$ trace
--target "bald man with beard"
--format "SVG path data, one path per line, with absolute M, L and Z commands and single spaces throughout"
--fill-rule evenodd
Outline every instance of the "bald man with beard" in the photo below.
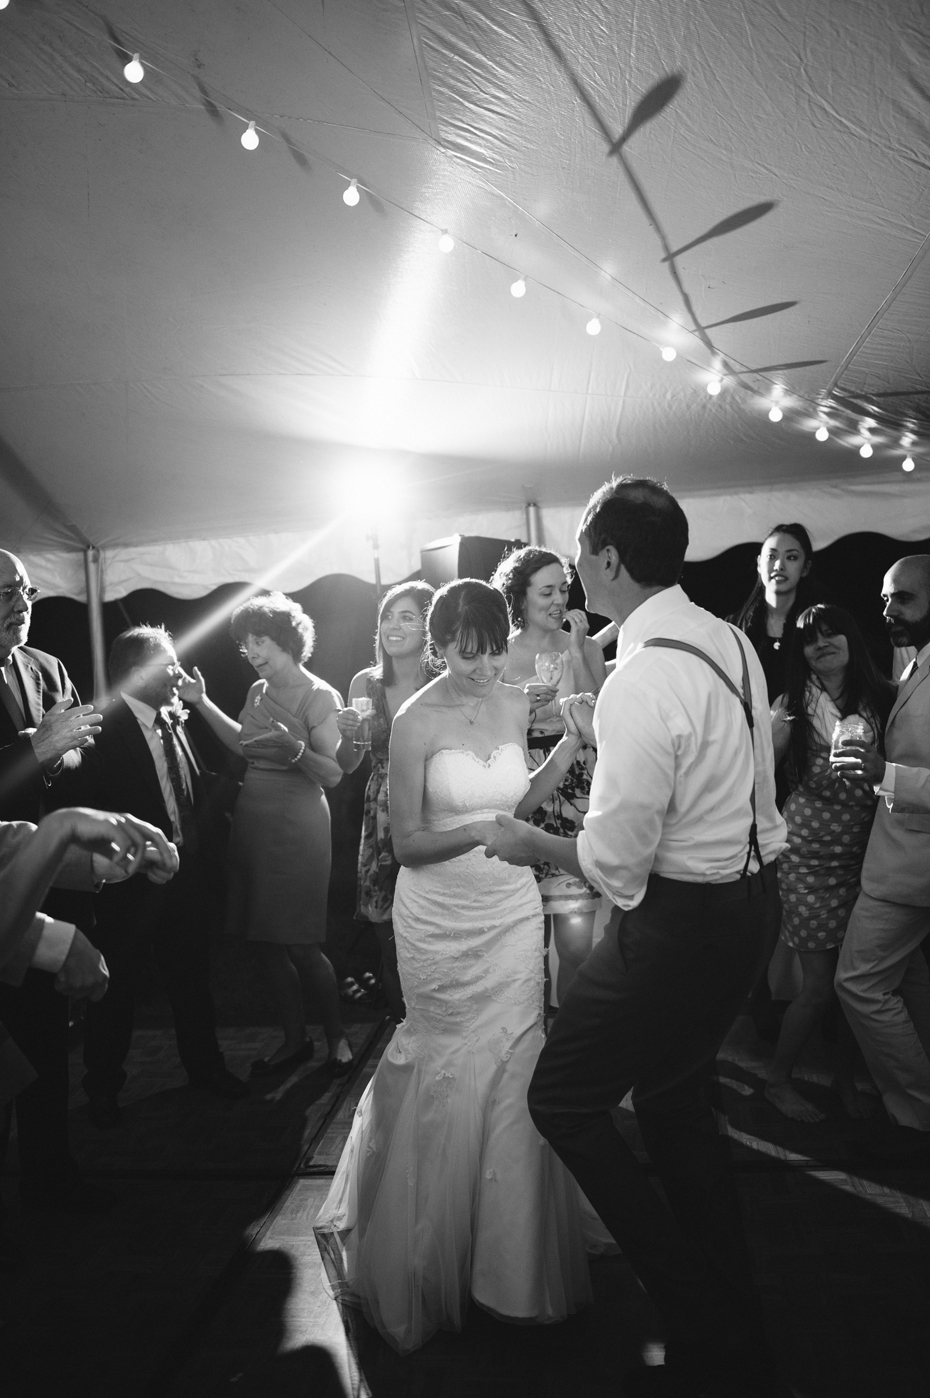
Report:
M 836 990 L 894 1125 L 894 1132 L 865 1143 L 864 1149 L 882 1155 L 915 1150 L 930 1159 L 930 972 L 921 946 L 930 931 L 930 554 L 901 558 L 885 575 L 882 592 L 885 619 L 893 645 L 914 647 L 918 654 L 903 674 L 885 732 L 885 755 L 860 742 L 846 744 L 833 764 L 836 769 L 871 781 L 880 798 L 862 870 L 860 893 L 841 948 L 836 975 Z

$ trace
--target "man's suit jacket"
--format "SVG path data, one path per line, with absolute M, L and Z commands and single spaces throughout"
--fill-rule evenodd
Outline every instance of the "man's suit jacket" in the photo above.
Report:
M 930 906 L 930 678 L 930 667 L 925 662 L 917 676 L 901 686 L 886 727 L 885 746 L 887 760 L 897 765 L 894 796 L 890 809 L 884 797 L 880 795 L 862 873 L 861 885 L 870 896 L 888 901 L 917 906 Z
M 171 840 L 172 826 L 153 757 L 136 716 L 119 696 L 106 708 L 94 748 L 86 751 L 80 781 L 82 803 L 104 810 L 127 812 L 160 828 Z M 189 866 L 195 861 L 199 874 L 212 879 L 218 864 L 216 831 L 207 791 L 198 771 L 198 764 L 185 733 L 181 732 L 180 741 L 188 761 L 198 833 L 197 850 L 181 849 L 182 862 Z M 101 926 L 111 914 L 115 919 L 131 915 L 148 903 L 161 901 L 166 895 L 141 876 L 104 889 L 98 897 L 97 916 Z
M 36 758 L 29 736 L 20 737 L 5 705 L 0 704 L 0 820 L 39 820 L 43 803 L 51 808 L 67 803 L 68 777 L 80 767 L 82 755 L 80 750 L 74 749 L 64 755 L 60 777 L 55 777 L 47 788 L 45 773 Z M 46 712 L 60 700 L 68 698 L 80 702 L 63 665 L 54 656 L 30 647 L 17 647 L 12 656 L 13 666 L 20 679 L 25 702 L 26 727 L 37 728 Z

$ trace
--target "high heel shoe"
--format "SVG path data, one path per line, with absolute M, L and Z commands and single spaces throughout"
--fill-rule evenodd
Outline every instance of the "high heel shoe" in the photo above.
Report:
M 334 1054 L 327 1057 L 326 1066 L 334 1078 L 342 1078 L 348 1076 L 352 1071 L 355 1066 L 355 1061 L 354 1056 L 350 1052 L 350 1057 L 345 1060 L 337 1058 Z

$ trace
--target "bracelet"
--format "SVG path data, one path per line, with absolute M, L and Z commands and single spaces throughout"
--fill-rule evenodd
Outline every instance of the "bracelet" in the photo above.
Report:
M 299 748 L 295 756 L 288 760 L 291 766 L 299 762 L 303 756 L 306 750 L 306 741 L 300 741 Z

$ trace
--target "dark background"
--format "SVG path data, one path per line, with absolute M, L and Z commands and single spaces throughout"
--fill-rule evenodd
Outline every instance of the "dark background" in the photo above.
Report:
M 212 699 L 231 715 L 237 716 L 254 674 L 228 635 L 228 613 L 241 598 L 243 584 L 228 584 L 196 600 L 177 599 L 153 590 L 141 590 L 103 606 L 106 645 L 127 626 L 143 623 L 163 625 L 172 633 L 185 668 L 200 667 Z M 291 594 L 314 620 L 317 640 L 309 667 L 345 695 L 353 674 L 372 662 L 376 614 L 376 587 L 353 576 L 334 573 Z M 822 597 L 846 607 L 856 616 L 879 667 L 890 675 L 892 650 L 885 633 L 880 596 L 883 576 L 892 563 L 906 554 L 930 552 L 930 539 L 904 543 L 873 532 L 847 536 L 815 554 L 814 565 Z M 328 947 L 340 976 L 374 967 L 378 959 L 371 930 L 354 921 L 356 858 L 368 765 L 366 761 L 328 795 L 333 821 L 333 860 Z M 29 643 L 61 658 L 81 696 L 91 697 L 93 685 L 85 604 L 55 597 L 35 602 Z M 712 559 L 684 566 L 683 587 L 694 602 L 721 616 L 737 610 L 754 584 L 760 542 L 736 546 Z M 216 962 L 221 1015 L 227 1023 L 243 1018 L 255 1023 L 255 1005 L 239 986 L 245 974 L 240 951 L 226 952 Z M 209 763 L 238 777 L 244 766 L 217 742 L 194 714 L 191 721 Z M 184 638 L 209 617 L 213 626 L 189 645 Z M 583 606 L 583 592 L 577 579 L 573 580 L 570 601 L 572 607 Z M 590 616 L 592 632 L 606 619 Z

